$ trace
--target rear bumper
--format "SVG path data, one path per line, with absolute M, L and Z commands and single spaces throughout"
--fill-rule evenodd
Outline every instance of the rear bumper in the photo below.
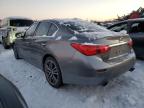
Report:
M 74 68 L 70 70 L 70 71 L 65 74 L 63 74 L 64 78 L 63 76 L 63 82 L 66 83 L 74 84 L 87 85 L 97 85 L 105 81 L 108 81 L 128 71 L 133 67 L 134 67 L 135 61 L 135 54 L 133 53 L 129 54 L 128 56 L 121 58 L 121 62 L 113 63 L 114 62 L 104 63 L 103 66 L 98 64 L 95 64 L 95 67 L 93 62 L 89 62 L 89 64 L 82 64 L 76 67 L 77 66 L 72 67 Z M 98 65 L 101 67 L 104 67 L 102 68 L 98 68 Z

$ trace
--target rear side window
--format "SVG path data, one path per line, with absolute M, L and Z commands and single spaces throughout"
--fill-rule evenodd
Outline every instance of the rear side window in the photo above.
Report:
M 130 33 L 135 33 L 144 32 L 144 22 L 136 22 L 132 24 L 131 23 L 130 29 Z
M 45 35 L 45 37 L 48 33 L 49 27 L 50 29 L 51 24 L 46 22 L 41 22 L 38 27 L 36 31 L 36 36 L 41 36 Z
M 59 29 L 55 26 L 57 25 L 52 24 L 49 30 L 48 35 L 49 36 L 51 36 Z
M 28 20 L 20 19 L 16 19 L 14 20 L 10 20 L 10 26 L 21 27 L 26 27 L 30 26 L 33 22 L 32 20 Z
M 109 29 L 116 32 L 121 32 L 119 31 L 126 30 L 127 32 L 127 23 L 124 23 L 116 25 Z
M 34 22 L 36 23 L 32 24 L 32 26 L 30 26 L 28 30 L 26 32 L 26 36 L 32 36 L 34 33 L 38 24 L 38 22 Z

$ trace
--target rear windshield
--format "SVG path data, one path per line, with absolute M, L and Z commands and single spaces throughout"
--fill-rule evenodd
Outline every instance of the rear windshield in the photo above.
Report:
M 74 31 L 76 31 L 80 33 L 85 32 L 103 32 L 110 31 L 105 28 L 96 24 L 85 21 L 80 21 L 78 22 L 64 22 L 63 25 Z
M 15 20 L 10 20 L 10 26 L 21 27 L 25 27 L 29 26 L 34 22 L 31 20 L 27 20 L 17 19 Z

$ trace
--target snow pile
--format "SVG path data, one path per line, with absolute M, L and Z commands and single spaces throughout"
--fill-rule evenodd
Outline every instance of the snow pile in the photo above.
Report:
M 14 83 L 20 90 L 27 102 L 29 106 L 29 108 L 143 108 L 144 104 L 143 99 L 144 101 L 144 71 L 143 73 L 144 67 L 144 61 L 137 61 L 136 66 L 136 70 L 132 73 L 128 72 L 113 81 L 110 82 L 106 87 L 98 86 L 83 86 L 67 85 L 60 89 L 55 89 L 48 85 L 43 72 L 35 67 L 31 65 L 23 60 L 15 60 L 12 50 L 1 50 L 0 57 L 0 74 L 1 74 Z
M 55 39 L 57 40 L 61 40 L 62 38 L 63 37 L 59 36 Z
M 69 39 L 70 40 L 78 40 L 76 36 L 74 36 Z
M 82 44 L 84 45 L 97 45 L 97 44 L 85 42 L 85 43 Z

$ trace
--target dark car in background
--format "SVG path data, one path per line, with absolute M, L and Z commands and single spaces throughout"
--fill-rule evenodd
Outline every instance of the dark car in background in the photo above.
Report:
M 119 22 L 107 28 L 110 30 L 117 32 L 122 32 L 126 31 L 126 33 L 128 33 L 132 39 L 133 41 L 133 47 L 137 57 L 144 58 L 144 18 L 140 18 L 136 19 L 131 19 Z
M 92 23 L 78 19 L 56 19 L 52 20 L 44 20 L 39 22 L 35 22 L 25 33 L 20 36 L 22 38 L 17 38 L 13 46 L 14 53 L 16 59 L 23 58 L 27 61 L 39 68 L 44 70 L 47 80 L 51 86 L 58 88 L 64 83 L 71 84 L 93 84 L 97 85 L 110 80 L 113 78 L 118 76 L 132 69 L 135 63 L 135 55 L 131 45 L 132 45 L 132 41 L 128 35 L 123 35 L 123 34 L 110 31 L 102 27 Z

